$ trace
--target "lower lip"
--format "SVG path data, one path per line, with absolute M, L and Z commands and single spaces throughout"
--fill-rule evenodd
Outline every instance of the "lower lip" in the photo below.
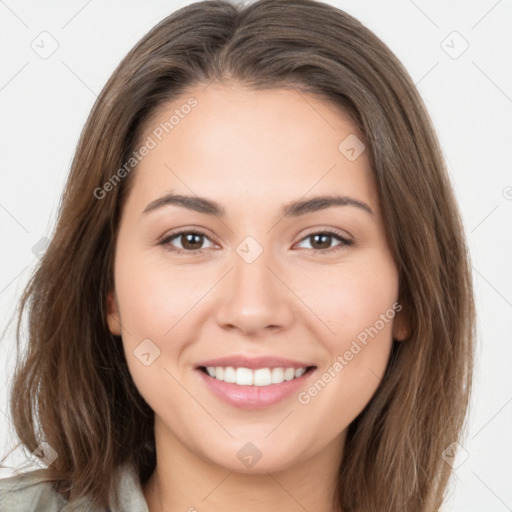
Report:
M 277 403 L 295 393 L 302 387 L 307 379 L 314 373 L 315 369 L 311 369 L 300 377 L 277 384 L 273 384 L 266 386 L 261 386 L 249 385 L 243 386 L 222 381 L 211 377 L 200 369 L 196 369 L 203 381 L 215 395 L 225 402 L 235 407 L 252 410 L 262 409 Z

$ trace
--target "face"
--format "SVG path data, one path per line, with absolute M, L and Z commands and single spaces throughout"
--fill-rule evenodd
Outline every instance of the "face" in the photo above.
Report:
M 393 339 L 404 339 L 404 323 L 398 302 L 398 275 L 387 241 L 369 161 L 357 130 L 340 110 L 314 97 L 289 89 L 254 91 L 234 83 L 196 87 L 158 111 L 141 140 L 149 149 L 132 176 L 134 182 L 122 212 L 116 247 L 114 273 L 115 288 L 109 298 L 109 327 L 114 334 L 121 334 L 128 366 L 139 392 L 155 412 L 155 429 L 203 460 L 237 471 L 269 472 L 290 467 L 342 443 L 348 427 L 376 392 L 387 364 Z M 321 196 L 338 201 L 314 201 Z

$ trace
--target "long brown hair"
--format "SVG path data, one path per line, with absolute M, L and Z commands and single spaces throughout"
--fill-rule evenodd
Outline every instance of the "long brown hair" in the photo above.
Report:
M 394 342 L 386 373 L 375 395 L 349 427 L 336 496 L 344 512 L 360 511 L 427 512 L 439 510 L 452 469 L 443 459 L 442 452 L 461 437 L 465 422 L 472 379 L 475 313 L 469 260 L 462 224 L 434 129 L 422 100 L 405 68 L 383 42 L 349 14 L 326 4 L 310 0 L 262 0 L 244 5 L 212 0 L 184 6 L 157 24 L 123 59 L 99 95 L 82 132 L 64 192 L 55 233 L 20 300 L 16 335 L 19 349 L 23 311 L 28 308 L 28 348 L 17 362 L 11 397 L 11 413 L 20 442 L 32 452 L 44 440 L 58 453 L 58 458 L 43 472 L 70 501 L 88 495 L 98 506 L 106 506 L 112 476 L 122 463 L 134 463 L 143 484 L 156 468 L 152 410 L 138 393 L 127 367 L 120 338 L 111 334 L 106 321 L 107 295 L 113 284 L 113 254 L 121 209 L 137 166 L 110 187 L 107 194 L 98 193 L 130 158 L 140 143 L 145 125 L 159 107 L 198 84 L 236 80 L 253 89 L 289 88 L 315 95 L 346 112 L 364 136 L 383 213 L 386 232 L 399 273 L 401 301 L 410 321 L 410 337 L 403 342 Z

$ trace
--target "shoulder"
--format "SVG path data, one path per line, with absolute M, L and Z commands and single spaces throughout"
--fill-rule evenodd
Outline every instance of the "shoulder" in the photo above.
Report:
M 52 482 L 47 482 L 38 470 L 24 473 L 7 478 L 0 479 L 0 512 L 106 512 L 103 510 L 93 506 L 88 497 L 69 504 L 61 494 L 57 492 Z M 134 468 L 130 466 L 123 466 L 114 479 L 114 487 L 111 491 L 111 501 L 117 505 L 106 510 L 110 512 L 149 512 L 146 504 L 138 476 Z
M 37 470 L 26 473 L 19 474 L 11 477 L 0 479 L 0 512 L 99 512 L 97 509 L 92 507 L 89 499 L 82 499 L 70 505 L 61 494 L 57 492 L 52 482 L 46 481 Z
M 56 492 L 51 482 L 45 482 L 43 478 L 34 474 L 34 472 L 23 473 L 11 477 L 0 479 L 0 512 L 34 512 L 38 511 L 53 512 L 62 511 L 65 504 L 64 498 Z
M 18 474 L 8 478 L 0 479 L 0 512 L 149 512 L 137 472 L 132 465 L 124 465 L 117 469 L 112 479 L 110 501 L 115 505 L 111 508 L 107 506 L 107 510 L 92 505 L 91 499 L 85 498 L 68 504 L 64 496 L 57 492 L 52 482 L 46 481 L 39 470 Z

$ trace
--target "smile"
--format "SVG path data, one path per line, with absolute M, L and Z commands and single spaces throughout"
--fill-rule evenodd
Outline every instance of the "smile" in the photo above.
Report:
M 235 384 L 239 386 L 269 386 L 273 384 L 279 384 L 285 381 L 290 381 L 303 375 L 310 367 L 295 368 L 291 367 L 286 368 L 282 367 L 270 368 L 263 368 L 253 369 L 242 367 L 235 368 L 230 366 L 226 367 L 219 366 L 217 367 L 209 367 L 200 368 L 204 371 L 211 377 L 224 382 Z
M 296 397 L 302 388 L 306 387 L 306 383 L 315 374 L 316 366 L 286 367 L 269 367 L 253 368 L 229 366 L 198 366 L 196 372 L 206 389 L 223 402 L 237 408 L 249 410 L 260 410 L 281 402 L 285 402 L 286 398 Z

